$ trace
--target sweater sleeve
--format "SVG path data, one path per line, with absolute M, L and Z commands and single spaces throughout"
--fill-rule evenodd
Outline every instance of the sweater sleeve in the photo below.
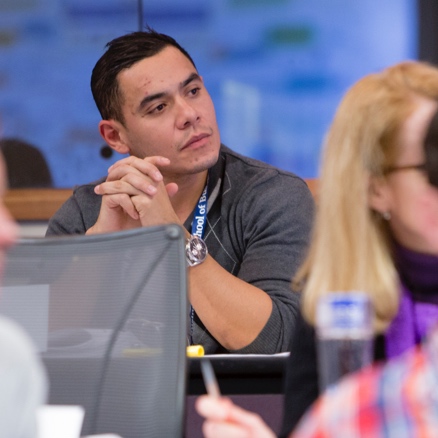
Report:
M 305 254 L 308 245 L 314 205 L 313 198 L 304 181 L 299 178 L 282 175 L 278 175 L 255 186 L 243 203 L 242 217 L 247 219 L 245 227 L 236 230 L 236 240 L 239 233 L 243 238 L 245 249 L 243 259 L 238 273 L 238 277 L 266 292 L 272 300 L 272 310 L 270 318 L 258 336 L 251 344 L 240 350 L 236 353 L 260 353 L 269 354 L 287 351 L 290 343 L 299 308 L 299 295 L 291 291 L 291 281 Z
M 74 195 L 72 195 L 60 208 L 52 217 L 49 221 L 46 236 L 64 235 L 71 234 L 84 234 L 86 231 L 81 214 L 80 209 Z
M 89 184 L 76 187 L 72 195 L 60 208 L 52 217 L 49 221 L 46 236 L 77 234 L 84 234 L 96 222 L 99 212 L 102 198 L 94 193 L 94 188 L 95 184 Z

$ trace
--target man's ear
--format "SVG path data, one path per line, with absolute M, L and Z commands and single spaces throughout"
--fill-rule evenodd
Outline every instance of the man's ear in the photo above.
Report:
M 130 150 L 123 137 L 123 133 L 124 129 L 120 122 L 113 120 L 101 120 L 99 123 L 99 131 L 102 137 L 105 141 L 112 149 L 121 154 L 129 154 Z
M 368 201 L 369 207 L 379 213 L 384 213 L 390 211 L 391 208 L 390 201 L 389 187 L 386 178 L 382 176 L 383 177 L 370 177 L 368 185 Z

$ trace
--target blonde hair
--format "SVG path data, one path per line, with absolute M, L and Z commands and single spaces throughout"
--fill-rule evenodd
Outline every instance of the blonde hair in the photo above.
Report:
M 384 178 L 384 167 L 394 163 L 398 133 L 402 124 L 414 109 L 416 95 L 438 100 L 438 69 L 425 63 L 411 61 L 398 64 L 375 74 L 366 76 L 349 89 L 339 106 L 325 141 L 319 185 L 317 208 L 312 240 L 307 257 L 294 278 L 293 289 L 302 289 L 302 313 L 311 324 L 315 323 L 316 305 L 320 297 L 332 291 L 344 291 L 359 290 L 364 291 L 369 295 L 375 311 L 375 332 L 382 332 L 397 313 L 399 300 L 398 276 L 394 264 L 391 249 L 389 228 L 379 214 L 369 208 L 368 203 L 371 178 Z

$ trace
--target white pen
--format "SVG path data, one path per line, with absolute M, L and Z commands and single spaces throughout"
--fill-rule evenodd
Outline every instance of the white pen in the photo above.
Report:
M 218 399 L 221 395 L 219 387 L 211 362 L 207 359 L 203 358 L 201 361 L 201 369 L 205 386 L 208 394 Z

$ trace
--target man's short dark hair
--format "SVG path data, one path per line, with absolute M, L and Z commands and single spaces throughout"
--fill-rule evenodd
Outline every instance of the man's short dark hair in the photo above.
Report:
M 186 50 L 179 45 L 173 38 L 167 35 L 159 33 L 149 27 L 144 31 L 139 31 L 130 33 L 114 39 L 106 45 L 107 50 L 98 61 L 93 69 L 91 79 L 91 88 L 94 99 L 102 118 L 106 120 L 113 119 L 118 121 L 124 124 L 124 119 L 122 111 L 123 97 L 119 89 L 117 75 L 124 69 L 130 68 L 134 64 L 146 58 L 151 57 L 157 54 L 167 47 L 172 46 L 176 48 L 196 67 L 194 62 Z

